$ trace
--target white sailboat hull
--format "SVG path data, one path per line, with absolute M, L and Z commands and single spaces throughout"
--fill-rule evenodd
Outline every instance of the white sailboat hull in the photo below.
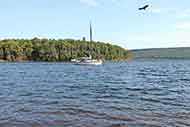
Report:
M 102 65 L 104 63 L 102 62 L 77 62 L 74 64 L 79 65 Z
M 84 57 L 77 59 L 72 59 L 71 62 L 77 65 L 99 65 L 103 64 L 103 61 L 100 59 L 92 59 L 91 55 L 90 57 Z

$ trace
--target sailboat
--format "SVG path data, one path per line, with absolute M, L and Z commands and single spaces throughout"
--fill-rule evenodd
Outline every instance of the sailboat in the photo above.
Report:
M 103 60 L 99 59 L 92 59 L 92 57 L 93 56 L 89 55 L 91 53 L 88 53 L 89 57 L 83 57 L 76 59 L 71 59 L 71 62 L 78 65 L 99 65 L 103 64 Z M 90 21 L 90 42 L 94 41 L 92 39 L 92 26 Z
M 99 65 L 103 64 L 103 61 L 100 59 L 92 59 L 92 58 L 91 54 L 89 57 L 83 57 L 76 59 L 71 59 L 71 62 L 77 65 Z

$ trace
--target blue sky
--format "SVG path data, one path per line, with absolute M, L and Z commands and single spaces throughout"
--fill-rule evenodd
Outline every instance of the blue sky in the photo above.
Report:
M 190 47 L 190 0 L 0 0 L 0 39 L 9 38 L 31 38 L 35 37 L 58 38 L 69 38 L 80 39 L 84 36 L 89 37 L 89 20 L 92 20 L 94 33 L 94 40 L 99 41 L 104 41 L 119 45 L 129 49 L 149 48 L 168 47 L 182 47 L 186 46 Z M 138 11 L 139 6 L 149 3 L 152 6 L 146 11 Z

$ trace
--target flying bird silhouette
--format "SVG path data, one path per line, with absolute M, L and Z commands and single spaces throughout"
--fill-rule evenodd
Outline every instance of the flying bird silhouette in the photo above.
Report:
M 141 10 L 146 10 L 149 6 L 150 5 L 146 5 L 140 8 L 138 9 Z

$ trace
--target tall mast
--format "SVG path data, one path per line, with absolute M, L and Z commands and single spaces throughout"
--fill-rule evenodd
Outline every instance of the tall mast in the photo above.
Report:
M 93 41 L 92 36 L 92 25 L 90 20 L 90 42 L 92 42 Z

